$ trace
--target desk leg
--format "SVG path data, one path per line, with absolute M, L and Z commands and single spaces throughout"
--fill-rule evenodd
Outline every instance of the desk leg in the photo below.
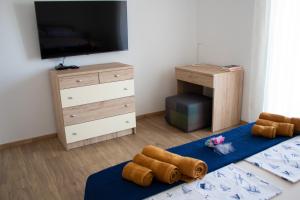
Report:
M 242 97 L 243 77 L 243 71 L 238 71 L 234 72 L 226 73 L 220 75 L 215 79 L 214 84 L 215 88 L 214 88 L 213 111 L 213 125 L 212 130 L 215 131 L 221 130 L 238 125 L 240 124 L 241 116 Z

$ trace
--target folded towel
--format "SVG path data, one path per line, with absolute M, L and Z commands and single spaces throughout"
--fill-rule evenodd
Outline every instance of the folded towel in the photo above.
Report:
M 268 138 L 275 138 L 276 134 L 276 128 L 273 126 L 268 126 L 254 125 L 252 128 L 252 134 L 256 136 L 260 136 Z
M 259 117 L 259 119 L 263 119 L 272 121 L 277 122 L 290 123 L 291 121 L 291 119 L 282 115 L 275 114 L 264 112 L 262 112 Z
M 188 157 L 184 157 L 167 151 L 161 148 L 150 145 L 149 145 L 145 147 L 144 148 L 142 152 L 142 153 L 147 156 L 163 162 L 169 163 L 178 167 L 180 172 L 184 175 L 182 179 L 183 180 L 188 182 L 194 179 L 197 179 L 202 178 L 206 175 L 208 168 L 206 163 L 200 160 Z
M 278 123 L 278 126 L 276 130 L 277 130 L 276 133 L 276 135 L 286 136 L 288 137 L 292 137 L 294 133 L 294 124 L 286 123 Z
M 137 184 L 138 185 L 146 187 L 150 185 L 152 183 L 153 177 L 154 176 L 151 170 L 145 167 L 144 167 L 132 162 L 130 162 L 125 166 L 124 167 L 122 173 L 122 177 L 127 180 L 131 181 Z
M 138 154 L 133 158 L 133 162 L 140 165 L 145 167 L 151 169 L 156 179 L 162 182 L 166 183 L 171 184 L 180 180 L 181 176 L 181 174 L 176 166 L 173 165 L 168 163 L 162 162 L 146 156 L 142 154 Z
M 291 118 L 291 122 L 290 123 L 294 124 L 294 131 L 296 132 L 300 132 L 300 118 Z

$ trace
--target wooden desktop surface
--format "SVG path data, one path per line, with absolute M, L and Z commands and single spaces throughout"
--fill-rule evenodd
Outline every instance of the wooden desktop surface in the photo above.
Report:
M 221 67 L 216 65 L 204 64 L 199 64 L 195 65 L 191 65 L 181 66 L 177 66 L 176 69 L 197 73 L 205 75 L 214 76 L 218 74 L 226 73 L 226 71 Z

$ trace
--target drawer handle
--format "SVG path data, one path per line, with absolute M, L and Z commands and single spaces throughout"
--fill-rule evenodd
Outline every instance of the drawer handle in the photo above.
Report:
M 130 123 L 127 119 L 126 123 L 129 124 Z
M 79 79 L 80 80 L 76 80 L 77 83 L 79 83 L 83 81 Z
M 76 136 L 78 134 L 76 133 L 72 133 L 73 136 Z
M 114 77 L 117 78 L 121 76 L 119 74 L 115 74 Z
M 72 118 L 74 118 L 78 116 L 74 114 L 73 114 L 69 116 Z
M 72 100 L 74 98 L 72 97 L 68 97 L 69 100 Z
M 127 89 L 129 88 L 124 88 L 125 91 L 129 90 Z
M 128 104 L 126 104 L 123 106 L 127 108 L 128 106 Z

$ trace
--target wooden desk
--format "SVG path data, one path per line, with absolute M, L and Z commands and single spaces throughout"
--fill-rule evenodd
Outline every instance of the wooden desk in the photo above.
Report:
M 212 123 L 212 132 L 217 131 L 234 126 L 239 124 L 241 119 L 242 94 L 243 86 L 243 70 L 239 70 L 230 72 L 226 71 L 219 66 L 202 64 L 204 65 L 195 65 L 176 67 L 175 72 L 176 72 L 177 86 L 178 93 L 192 92 L 201 94 L 205 94 L 213 98 Z

